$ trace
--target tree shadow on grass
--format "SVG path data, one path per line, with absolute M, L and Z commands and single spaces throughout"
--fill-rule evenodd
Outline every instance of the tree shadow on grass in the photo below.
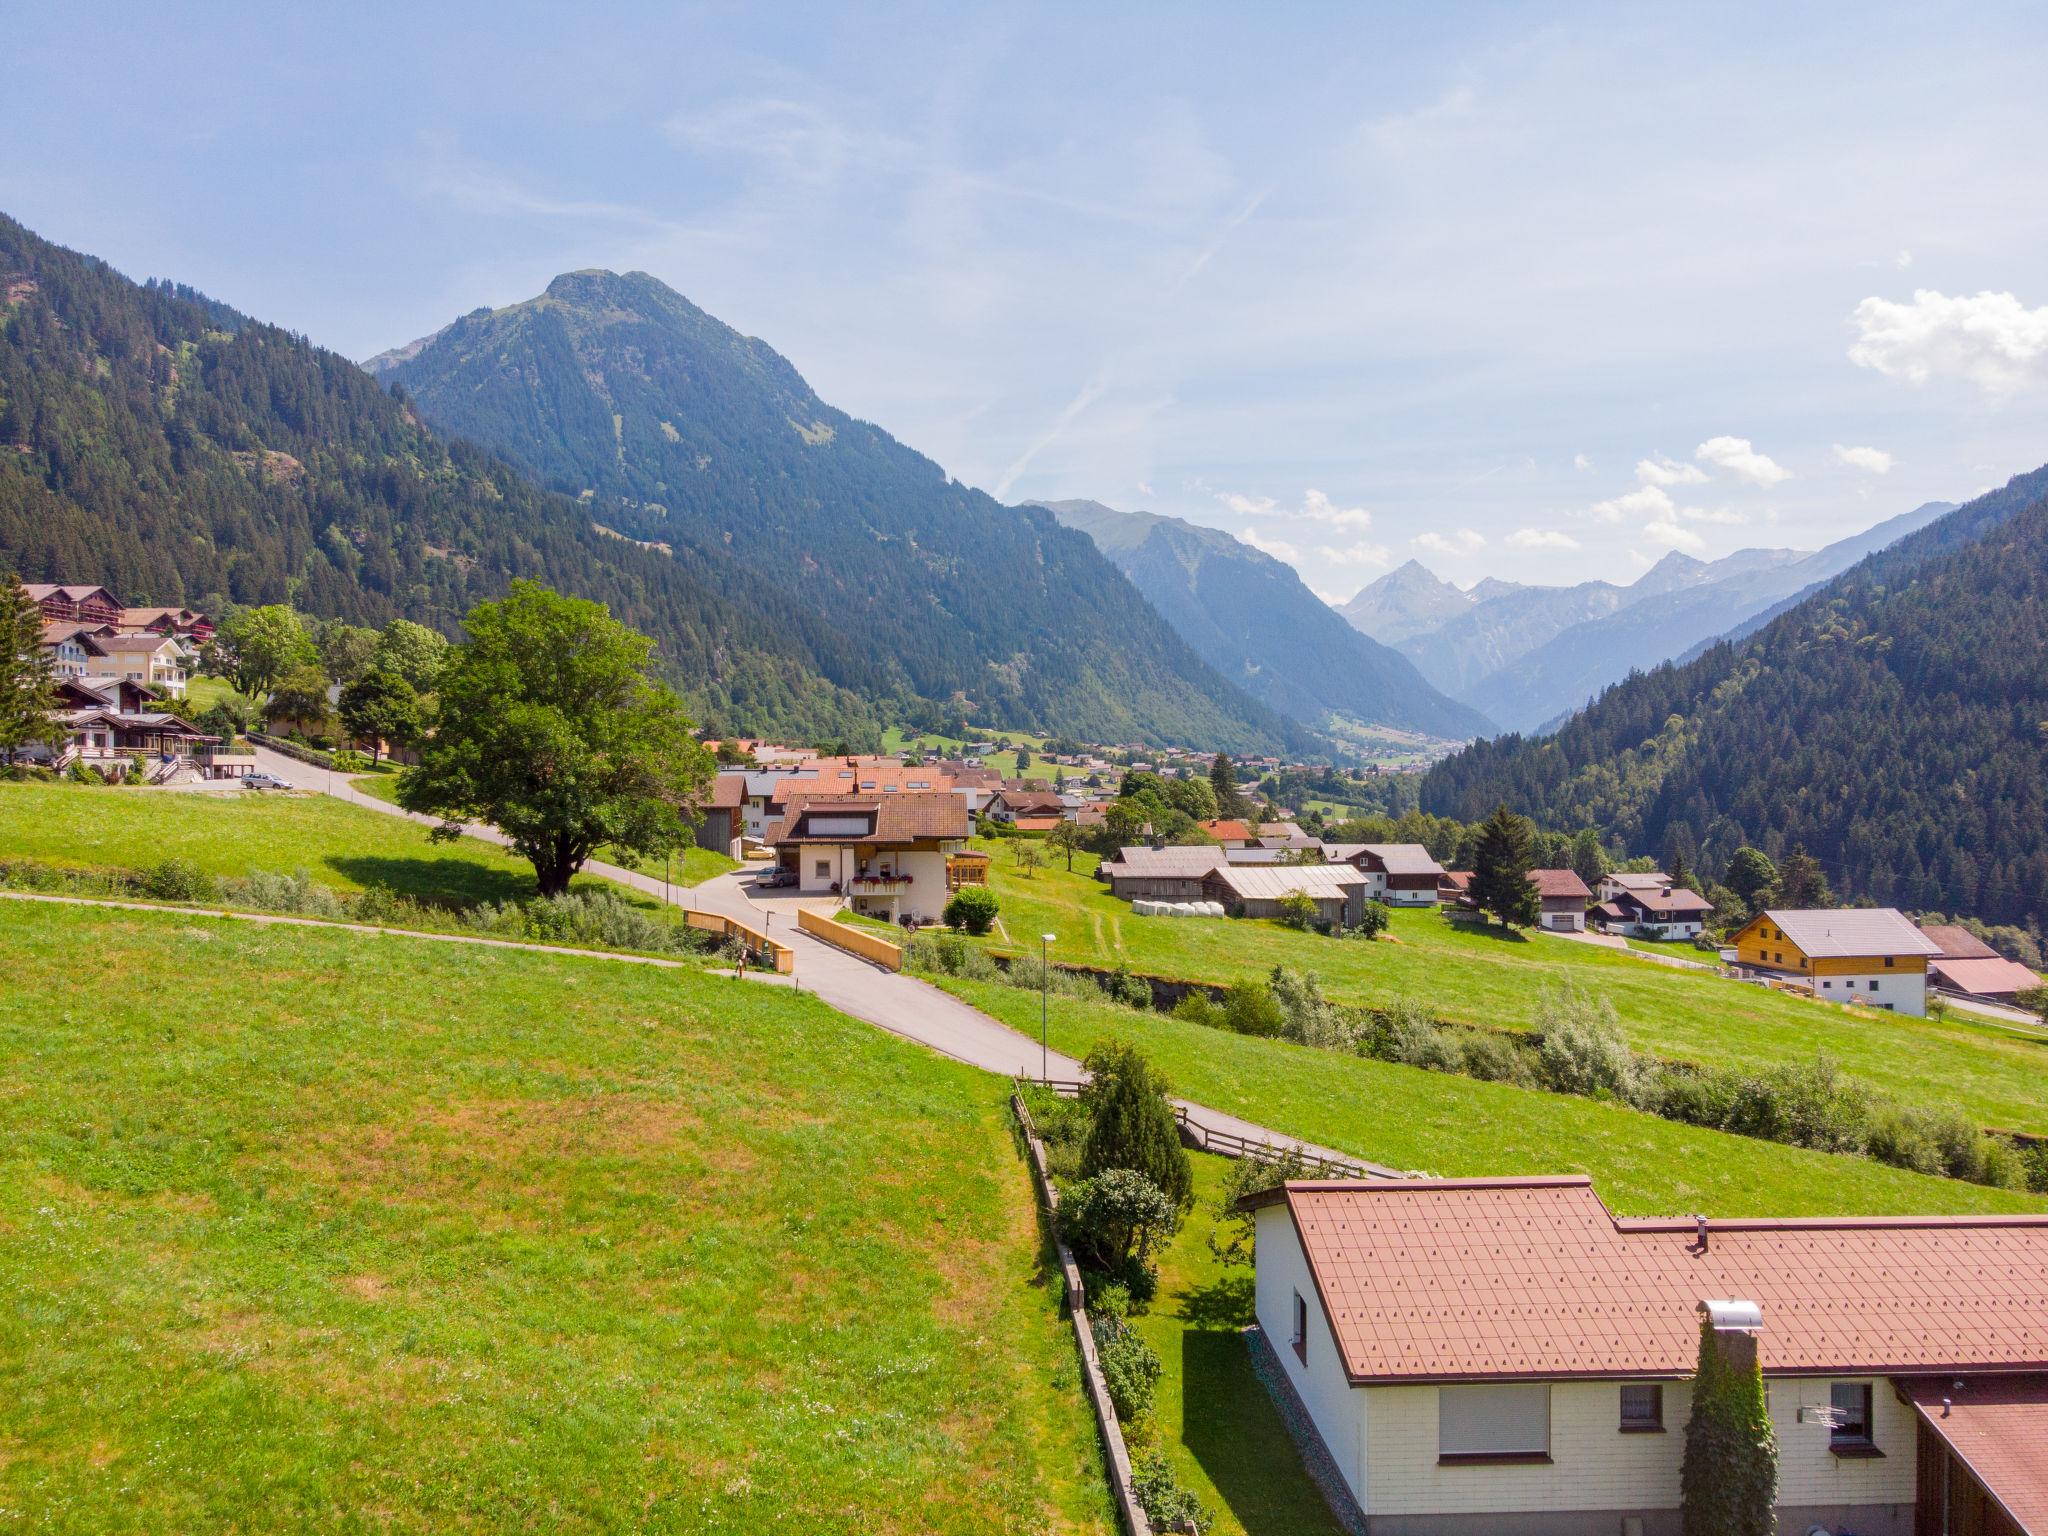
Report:
M 1528 933 L 1520 929 L 1508 928 L 1489 921 L 1483 924 L 1475 922 L 1447 922 L 1446 926 L 1451 933 L 1502 943 L 1525 944 L 1529 942 Z
M 1182 1439 L 1249 1536 L 1293 1536 L 1340 1531 L 1321 1494 L 1304 1469 L 1300 1455 L 1267 1390 L 1254 1373 L 1247 1340 L 1233 1327 L 1225 1329 L 1192 1328 L 1182 1334 Z
M 1244 1328 L 1255 1319 L 1255 1282 L 1252 1273 L 1246 1271 L 1230 1273 L 1210 1284 L 1191 1289 L 1183 1294 L 1176 1309 L 1177 1314 L 1191 1329 L 1223 1331 Z
M 364 887 L 383 886 L 398 894 L 429 905 L 450 908 L 463 908 L 489 902 L 529 900 L 538 889 L 532 873 L 515 867 L 492 865 L 460 858 L 412 858 L 366 855 L 331 855 L 323 861 L 332 871 Z

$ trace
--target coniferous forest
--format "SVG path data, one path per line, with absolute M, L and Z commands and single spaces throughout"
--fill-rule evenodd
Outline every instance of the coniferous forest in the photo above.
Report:
M 1432 769 L 1421 791 L 1426 810 L 1471 820 L 1503 799 L 1549 826 L 1601 825 L 1636 852 L 1714 870 L 1747 842 L 1776 857 L 1802 843 L 1843 895 L 1912 909 L 1957 911 L 2040 930 L 2048 905 L 2048 468 L 2019 477 L 1849 571 L 1742 640 L 1619 683 L 1550 738 L 1510 736 L 1476 744 Z

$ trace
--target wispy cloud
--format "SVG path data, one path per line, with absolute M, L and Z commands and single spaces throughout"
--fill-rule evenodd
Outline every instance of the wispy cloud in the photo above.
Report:
M 1574 550 L 1580 547 L 1579 541 L 1563 530 L 1528 527 L 1522 527 L 1509 534 L 1504 541 L 1508 547 L 1523 550 L 1539 550 L 1543 549 Z
M 1668 492 L 1659 485 L 1648 485 L 1595 504 L 1587 512 L 1595 522 L 1612 525 L 1649 518 L 1672 518 L 1678 510 Z
M 1884 450 L 1868 446 L 1847 446 L 1837 443 L 1832 446 L 1833 458 L 1841 465 L 1870 474 L 1883 475 L 1890 471 L 1895 461 L 1892 454 Z
M 1484 548 L 1488 542 L 1483 534 L 1470 528 L 1460 528 L 1447 534 L 1435 531 L 1426 532 L 1411 539 L 1411 544 L 1419 550 L 1449 557 L 1469 556 Z
M 1107 390 L 1109 383 L 1108 366 L 1105 362 L 1067 403 L 1044 433 L 1013 461 L 996 483 L 992 494 L 1003 500 L 1039 454 L 1059 440 Z
M 1659 455 L 1639 461 L 1636 467 L 1636 475 L 1643 484 L 1665 487 L 1706 483 L 1709 477 L 1698 465 L 1679 462 Z
M 1655 545 L 1695 554 L 1705 550 L 1705 541 L 1696 533 L 1668 519 L 1659 519 L 1646 525 L 1642 531 L 1645 538 Z
M 1265 535 L 1256 530 L 1249 530 L 1239 535 L 1241 541 L 1256 549 L 1290 565 L 1298 564 L 1301 559 L 1301 551 L 1292 543 Z

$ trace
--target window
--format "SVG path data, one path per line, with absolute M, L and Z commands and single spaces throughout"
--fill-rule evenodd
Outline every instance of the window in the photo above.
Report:
M 1543 1384 L 1488 1384 L 1439 1387 L 1439 1463 L 1548 1462 L 1549 1387 Z
M 1831 1427 L 1830 1450 L 1838 1454 L 1867 1454 L 1875 1451 L 1872 1436 L 1872 1387 L 1867 1383 L 1838 1383 L 1831 1384 L 1831 1405 L 1839 1420 Z
M 1307 1307 L 1304 1299 L 1297 1290 L 1293 1295 L 1292 1328 L 1291 1344 L 1296 1354 L 1305 1364 L 1306 1358 L 1307 1328 Z
M 1884 964 L 1887 968 L 1891 968 L 1895 966 L 1895 957 L 1889 956 L 1884 956 Z
M 1625 1384 L 1620 1389 L 1620 1416 L 1619 1427 L 1622 1432 L 1659 1432 L 1663 1430 L 1661 1384 Z
M 829 879 L 831 872 L 831 864 L 829 860 L 820 859 L 814 862 L 815 877 L 821 879 Z
M 1878 990 L 1878 981 L 1872 978 L 1867 984 L 1867 989 L 1873 993 Z

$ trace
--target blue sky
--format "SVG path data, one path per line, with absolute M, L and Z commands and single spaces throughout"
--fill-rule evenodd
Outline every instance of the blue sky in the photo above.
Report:
M 174 276 L 358 358 L 428 332 L 468 309 L 526 298 L 571 267 L 644 268 L 790 357 L 823 395 L 1005 498 L 1084 496 L 1223 526 L 1294 562 L 1314 588 L 1338 599 L 1410 555 L 1453 579 L 1624 580 L 1673 547 L 1710 557 L 1750 545 L 1813 547 L 1932 498 L 1959 499 L 2048 459 L 2048 22 L 2043 8 L 1410 6 L 468 6 L 13 6 L 0 106 L 0 209 L 135 276 Z

